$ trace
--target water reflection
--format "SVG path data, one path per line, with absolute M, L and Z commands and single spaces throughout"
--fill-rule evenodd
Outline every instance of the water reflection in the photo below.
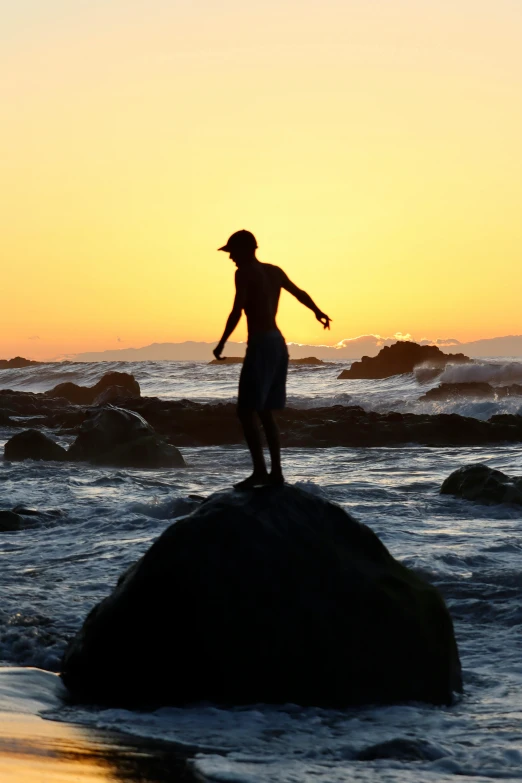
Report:
M 9 714 L 0 714 L 0 780 L 4 783 L 97 783 L 168 783 L 195 783 L 204 779 L 193 770 L 191 763 L 177 748 L 169 743 L 156 742 L 67 724 L 48 721 L 32 716 Z

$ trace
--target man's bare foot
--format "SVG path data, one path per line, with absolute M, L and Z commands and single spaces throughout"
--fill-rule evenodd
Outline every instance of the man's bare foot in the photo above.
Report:
M 272 486 L 279 486 L 284 484 L 285 480 L 282 472 L 271 472 L 268 477 L 269 481 L 268 483 Z
M 263 473 L 254 473 L 247 478 L 233 485 L 236 490 L 249 489 L 258 486 L 267 486 L 270 482 L 270 478 L 267 472 Z

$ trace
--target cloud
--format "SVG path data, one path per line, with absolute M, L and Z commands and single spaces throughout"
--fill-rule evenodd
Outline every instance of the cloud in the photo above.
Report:
M 420 342 L 421 345 L 435 345 L 439 347 L 446 347 L 459 345 L 463 344 L 455 338 L 439 338 L 432 340 L 427 338 L 423 338 Z
M 414 341 L 414 337 L 408 333 L 396 332 L 392 337 L 383 337 L 377 334 L 362 335 L 352 338 L 346 338 L 342 340 L 334 346 L 338 349 L 364 345 L 379 347 L 383 347 L 385 345 L 390 345 L 398 341 Z
M 26 339 L 33 340 L 39 340 L 40 338 L 40 337 L 36 335 L 37 336 L 30 336 Z

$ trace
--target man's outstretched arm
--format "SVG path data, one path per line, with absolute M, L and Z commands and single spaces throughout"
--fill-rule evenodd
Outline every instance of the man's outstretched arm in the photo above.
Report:
M 227 320 L 222 337 L 213 352 L 214 356 L 218 359 L 222 359 L 221 354 L 223 352 L 226 342 L 237 326 L 241 317 L 245 302 L 246 290 L 243 279 L 237 269 L 235 277 L 236 292 L 233 307 Z
M 324 329 L 330 329 L 330 325 L 331 319 L 323 312 L 318 308 L 310 296 L 305 291 L 298 288 L 287 276 L 284 272 L 282 272 L 283 278 L 281 283 L 282 287 L 294 296 L 302 304 L 314 312 L 317 320 L 322 324 Z

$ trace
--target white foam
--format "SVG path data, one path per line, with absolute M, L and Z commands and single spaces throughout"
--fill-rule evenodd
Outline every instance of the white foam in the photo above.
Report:
M 479 363 L 458 365 L 460 364 L 448 365 L 438 379 L 438 383 L 453 383 L 486 382 L 494 385 L 514 383 L 522 382 L 522 363 L 513 361 L 505 363 Z

